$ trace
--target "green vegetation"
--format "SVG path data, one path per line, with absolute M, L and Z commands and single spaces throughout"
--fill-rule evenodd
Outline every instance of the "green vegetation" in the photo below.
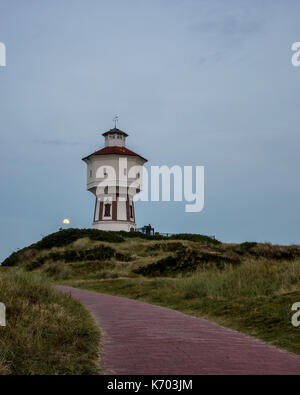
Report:
M 210 252 L 201 252 L 187 248 L 183 246 L 176 254 L 169 256 L 149 265 L 139 267 L 132 272 L 146 276 L 154 276 L 167 275 L 172 276 L 176 274 L 180 274 L 193 272 L 197 270 L 212 267 L 216 267 L 224 270 L 227 264 L 233 264 L 235 265 L 240 263 L 239 259 L 228 256 Z M 165 252 L 169 249 L 164 248 Z
M 215 239 L 208 236 L 197 234 L 177 234 L 170 236 L 169 240 L 185 240 L 199 242 L 206 244 L 210 244 L 215 245 L 221 244 L 221 242 Z
M 21 250 L 14 253 L 10 255 L 7 259 L 2 262 L 2 266 L 14 266 L 21 262 L 18 259 L 19 257 L 31 259 L 34 254 L 35 256 L 37 252 L 45 249 L 49 249 L 55 247 L 62 247 L 68 245 L 73 242 L 77 240 L 82 238 L 87 237 L 91 240 L 106 241 L 114 243 L 119 243 L 124 241 L 124 238 L 115 232 L 106 232 L 98 230 L 90 229 L 74 229 L 70 228 L 45 236 L 43 239 L 29 247 L 26 247 Z
M 149 237 L 139 233 L 105 232 L 74 229 L 69 229 L 46 237 L 38 243 L 15 253 L 3 262 L 8 266 L 20 266 L 25 270 L 43 275 L 55 282 L 111 294 L 129 297 L 176 309 L 195 316 L 203 317 L 261 339 L 288 350 L 300 354 L 300 330 L 291 325 L 291 305 L 300 300 L 300 246 L 280 246 L 267 243 L 246 242 L 241 244 L 224 244 L 212 238 L 200 235 L 175 235 L 169 238 L 157 235 Z
M 87 238 L 92 241 L 97 241 L 115 243 L 120 243 L 125 241 L 125 239 L 132 239 L 155 240 L 176 239 L 180 236 L 181 240 L 201 241 L 206 243 L 217 244 L 221 242 L 206 236 L 189 234 L 175 235 L 169 238 L 160 235 L 152 236 L 147 236 L 144 234 L 138 232 L 134 233 L 121 232 L 110 232 L 91 229 L 79 229 L 69 228 L 46 236 L 38 242 L 32 245 L 10 255 L 7 259 L 2 262 L 2 266 L 15 266 L 23 262 L 18 258 L 27 258 L 31 259 L 39 251 L 46 249 L 56 248 L 66 246 L 82 238 Z
M 229 266 L 222 271 L 215 268 L 207 269 L 202 269 L 187 277 L 167 278 L 147 278 L 121 279 L 102 281 L 74 280 L 68 282 L 68 284 L 77 287 L 110 294 L 127 297 L 175 309 L 194 316 L 210 319 L 224 326 L 232 328 L 263 340 L 284 349 L 300 354 L 300 330 L 291 325 L 291 305 L 300 300 L 300 260 L 293 262 L 263 262 L 247 261 L 238 266 Z
M 20 270 L 0 268 L 0 301 L 6 305 L 6 327 L 0 327 L 0 375 L 32 375 L 57 374 L 61 375 L 76 374 L 99 374 L 98 362 L 100 333 L 93 319 L 83 306 L 70 297 L 55 291 L 46 280 L 37 275 L 26 273 Z

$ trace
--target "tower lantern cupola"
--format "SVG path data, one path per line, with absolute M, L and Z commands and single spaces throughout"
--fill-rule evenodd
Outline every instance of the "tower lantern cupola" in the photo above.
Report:
M 115 146 L 124 147 L 126 142 L 126 137 L 127 139 L 128 134 L 116 128 L 114 128 L 102 134 L 105 138 L 105 147 L 110 147 Z

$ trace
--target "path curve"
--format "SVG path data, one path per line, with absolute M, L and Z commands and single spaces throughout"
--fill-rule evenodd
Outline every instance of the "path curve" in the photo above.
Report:
M 300 374 L 300 357 L 283 351 L 252 338 L 202 319 L 197 318 L 172 310 L 129 299 L 63 286 L 55 286 L 56 289 L 68 294 L 82 303 L 91 311 L 104 331 L 104 337 L 101 361 L 101 365 L 111 374 L 151 374 L 155 375 L 166 374 L 174 375 L 185 374 Z

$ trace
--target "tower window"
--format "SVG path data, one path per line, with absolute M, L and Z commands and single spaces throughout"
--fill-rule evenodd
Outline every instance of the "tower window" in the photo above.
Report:
M 105 167 L 104 170 L 104 176 L 107 176 L 107 171 Z
M 133 207 L 134 206 L 130 205 L 130 217 L 133 218 Z
M 111 215 L 111 205 L 109 204 L 105 204 L 105 211 L 104 216 L 106 217 L 110 217 Z
M 104 193 L 107 194 L 108 194 L 108 187 L 107 185 L 104 189 Z
M 92 170 L 90 168 L 90 174 L 89 172 L 91 178 L 92 176 Z

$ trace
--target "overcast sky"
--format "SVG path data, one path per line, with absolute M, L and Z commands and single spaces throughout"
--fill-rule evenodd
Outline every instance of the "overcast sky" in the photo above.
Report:
M 185 213 L 184 203 L 136 203 L 137 226 L 151 223 L 158 232 L 189 232 L 213 235 L 225 242 L 252 240 L 291 244 L 300 242 L 299 121 L 300 69 L 291 65 L 291 44 L 300 40 L 300 1 L 169 0 L 0 0 L 0 39 L 7 47 L 7 67 L 0 67 L 0 174 L 1 180 L 0 213 L 1 258 L 59 228 L 63 218 L 70 218 L 73 227 L 91 227 L 94 204 L 94 196 L 86 191 L 86 165 L 80 159 L 104 144 L 101 133 L 112 127 L 112 119 L 116 113 L 120 115 L 119 128 L 128 133 L 127 146 L 149 160 L 148 165 L 205 165 L 205 207 L 202 213 Z

